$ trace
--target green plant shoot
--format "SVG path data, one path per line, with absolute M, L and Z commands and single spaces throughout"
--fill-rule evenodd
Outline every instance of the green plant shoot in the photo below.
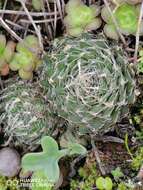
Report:
M 22 159 L 22 165 L 23 169 L 35 172 L 40 171 L 42 171 L 43 172 L 45 176 L 47 176 L 49 182 L 54 183 L 58 181 L 60 173 L 60 168 L 59 170 L 58 162 L 60 159 L 61 158 L 67 155 L 80 154 L 86 154 L 86 149 L 82 146 L 76 143 L 72 145 L 66 149 L 61 150 L 60 151 L 57 143 L 52 137 L 48 136 L 46 136 L 41 139 L 41 144 L 43 151 L 44 152 L 36 153 L 29 153 L 25 155 L 24 156 Z
M 105 178 L 102 177 L 98 177 L 96 181 L 96 187 L 100 190 L 112 190 L 113 184 L 111 178 L 107 177 Z

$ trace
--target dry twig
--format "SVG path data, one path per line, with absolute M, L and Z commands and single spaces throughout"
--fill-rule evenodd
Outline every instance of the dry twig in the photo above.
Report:
M 40 43 L 41 50 L 43 50 L 43 45 L 41 33 L 40 31 L 34 22 L 32 16 L 30 15 L 28 10 L 26 6 L 25 7 L 25 2 L 22 0 L 18 0 L 21 4 L 28 17 L 31 22 L 31 23 L 33 26 L 36 32 L 37 36 L 39 40 L 39 45 Z
M 102 175 L 104 176 L 106 173 L 102 164 L 100 158 L 97 147 L 96 148 L 92 135 L 91 137 L 91 143 L 93 150 L 94 155 L 96 159 L 98 165 Z
M 29 12 L 30 16 L 38 17 L 49 16 L 55 16 L 55 12 Z M 24 11 L 20 11 L 12 10 L 0 10 L 0 14 L 4 14 L 2 13 L 7 14 L 12 14 L 13 16 L 13 14 L 17 15 L 21 15 L 25 16 L 28 14 Z M 58 11 L 57 14 L 58 15 L 59 15 Z
M 22 39 L 9 27 L 4 20 L 0 17 L 0 23 L 3 28 L 10 34 L 18 41 L 21 41 Z

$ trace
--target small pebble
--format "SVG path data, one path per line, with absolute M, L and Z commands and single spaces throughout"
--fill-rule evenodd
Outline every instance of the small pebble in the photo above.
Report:
M 15 176 L 19 173 L 20 169 L 20 157 L 19 153 L 15 150 L 11 148 L 2 148 L 0 151 L 0 174 L 4 176 L 10 177 L 14 177 Z

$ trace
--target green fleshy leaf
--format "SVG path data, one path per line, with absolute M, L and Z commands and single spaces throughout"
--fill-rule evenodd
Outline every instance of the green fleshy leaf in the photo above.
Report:
M 22 159 L 22 166 L 25 170 L 29 170 L 33 171 L 40 170 L 44 168 L 43 165 L 44 164 L 46 164 L 48 159 L 47 158 L 47 154 L 43 153 L 29 153 L 25 155 L 24 156 Z
M 6 43 L 6 39 L 4 35 L 0 35 L 0 58 L 3 54 L 5 49 Z
M 116 10 L 114 16 L 115 14 L 116 19 L 121 30 L 124 34 L 134 34 L 136 32 L 137 28 L 138 19 L 136 9 L 134 5 L 130 5 L 125 3 L 123 4 Z
M 98 177 L 96 181 L 96 187 L 100 190 L 112 190 L 113 184 L 111 178 L 107 177 L 105 178 L 102 177 Z
M 59 150 L 57 142 L 51 137 L 50 136 L 46 136 L 41 139 L 41 144 L 43 151 L 44 152 L 38 153 L 30 153 L 23 156 L 22 161 L 22 165 L 23 169 L 33 171 L 43 171 L 45 176 L 47 176 L 48 180 L 53 183 L 57 182 L 59 178 L 60 172 L 59 166 L 58 165 L 58 161 L 64 156 L 69 154 L 71 149 L 73 149 L 72 152 L 73 150 L 72 154 L 79 153 L 84 153 L 85 151 L 85 150 L 82 146 L 77 144 L 72 146 L 70 150 L 68 149 Z
M 87 153 L 86 149 L 84 149 L 86 148 L 81 145 L 77 143 L 72 143 L 69 145 L 70 155 L 76 154 L 80 154 L 83 155 Z
M 56 141 L 51 137 L 50 136 L 46 136 L 42 138 L 41 143 L 41 144 L 43 151 L 49 154 L 51 154 L 58 151 L 58 145 Z

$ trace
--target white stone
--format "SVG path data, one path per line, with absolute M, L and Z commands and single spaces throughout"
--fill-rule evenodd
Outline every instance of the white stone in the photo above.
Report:
M 0 174 L 4 176 L 10 177 L 14 177 L 15 176 L 19 173 L 20 169 L 20 156 L 17 151 L 11 148 L 7 148 L 9 147 L 6 148 L 2 148 L 0 151 Z

